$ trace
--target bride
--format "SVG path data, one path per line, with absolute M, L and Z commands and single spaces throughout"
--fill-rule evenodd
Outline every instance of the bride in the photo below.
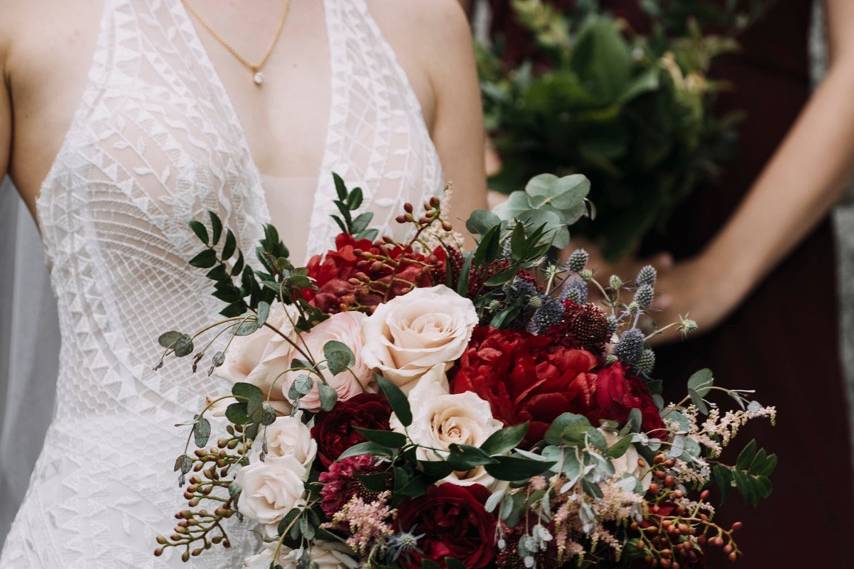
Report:
M 262 222 L 277 224 L 297 263 L 329 246 L 336 227 L 329 222 L 333 171 L 365 189 L 367 205 L 381 231 L 395 233 L 394 218 L 404 202 L 420 203 L 453 181 L 452 215 L 456 224 L 485 202 L 480 104 L 467 22 L 454 0 L 80 0 L 73 2 L 8 0 L 0 20 L 0 177 L 7 171 L 39 225 L 58 302 L 62 342 L 56 411 L 26 497 L 0 555 L 0 569 L 66 568 L 71 569 L 158 568 L 183 566 L 177 558 L 153 558 L 154 537 L 167 529 L 181 496 L 171 467 L 184 435 L 172 426 L 197 410 L 199 394 L 223 391 L 222 380 L 193 374 L 180 363 L 152 373 L 160 351 L 155 339 L 165 328 L 196 329 L 221 308 L 207 294 L 207 280 L 186 262 L 198 248 L 186 222 L 210 209 L 221 215 L 247 249 L 259 236 Z M 198 567 L 237 567 L 251 536 L 242 537 L 231 552 L 208 556 Z

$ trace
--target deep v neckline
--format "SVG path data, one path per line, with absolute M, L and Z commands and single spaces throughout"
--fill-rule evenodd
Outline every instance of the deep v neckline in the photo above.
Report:
M 269 201 L 263 183 L 263 175 L 252 152 L 247 133 L 233 103 L 233 101 L 200 36 L 199 31 L 181 0 L 172 0 L 174 8 L 173 12 L 179 19 L 178 25 L 187 29 L 191 46 L 201 54 L 198 63 L 203 66 L 228 115 L 228 120 L 233 124 L 240 148 L 245 154 L 251 180 L 250 189 L 258 203 L 263 223 L 273 223 L 270 213 Z M 332 116 L 337 100 L 335 85 L 334 45 L 331 27 L 329 23 L 329 11 L 326 0 L 323 0 L 323 22 L 327 37 L 330 64 L 329 83 L 330 92 L 326 123 L 326 130 L 319 171 L 316 177 L 312 199 L 312 216 L 318 205 L 317 201 L 320 194 L 321 178 L 330 154 L 330 142 L 332 138 Z

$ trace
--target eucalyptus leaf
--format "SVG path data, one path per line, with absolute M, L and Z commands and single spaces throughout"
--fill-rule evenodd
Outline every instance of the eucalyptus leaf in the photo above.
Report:
M 331 340 L 324 345 L 323 350 L 330 373 L 336 375 L 346 370 L 355 363 L 355 357 L 350 348 L 341 342 L 336 340 Z

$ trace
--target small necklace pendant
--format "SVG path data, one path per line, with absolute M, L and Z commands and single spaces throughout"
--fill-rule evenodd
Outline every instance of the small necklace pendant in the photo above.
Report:
M 254 74 L 253 79 L 254 84 L 259 87 L 263 85 L 264 79 L 264 74 L 259 71 Z

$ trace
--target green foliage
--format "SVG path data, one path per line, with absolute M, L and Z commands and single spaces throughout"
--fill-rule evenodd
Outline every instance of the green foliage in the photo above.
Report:
M 762 500 L 770 496 L 773 488 L 770 478 L 777 465 L 777 456 L 759 448 L 755 440 L 751 440 L 742 450 L 737 459 L 735 465 L 731 467 L 721 464 L 714 464 L 712 471 L 712 476 L 721 494 L 721 500 L 725 500 L 732 488 L 736 488 L 747 503 L 755 507 Z
M 714 2 L 659 0 L 644 2 L 645 8 L 656 17 L 652 30 L 646 36 L 631 32 L 606 11 L 592 5 L 564 14 L 538 0 L 514 0 L 513 5 L 518 21 L 530 31 L 533 40 L 541 47 L 536 64 L 501 61 L 501 55 L 481 50 L 478 58 L 487 127 L 504 166 L 490 181 L 491 187 L 506 193 L 517 191 L 537 172 L 554 172 L 560 175 L 584 172 L 592 182 L 591 199 L 596 203 L 598 221 L 580 223 L 577 230 L 601 242 L 607 255 L 613 259 L 624 254 L 651 229 L 664 225 L 673 208 L 702 182 L 715 175 L 734 148 L 736 115 L 718 116 L 712 110 L 721 85 L 707 78 L 709 67 L 716 57 L 737 49 L 733 35 L 761 13 L 759 0 L 744 8 L 743 2 L 728 2 L 720 9 L 710 7 Z M 700 25 L 723 30 L 723 35 L 709 34 Z M 511 210 L 522 200 L 518 197 L 506 207 Z
M 347 233 L 359 239 L 363 238 L 372 240 L 376 239 L 378 233 L 376 229 L 369 229 L 368 227 L 373 217 L 373 212 L 364 212 L 353 218 L 352 213 L 361 207 L 363 200 L 363 190 L 359 187 L 348 189 L 345 182 L 337 173 L 332 173 L 337 197 L 333 202 L 340 214 L 330 216 L 343 233 Z

